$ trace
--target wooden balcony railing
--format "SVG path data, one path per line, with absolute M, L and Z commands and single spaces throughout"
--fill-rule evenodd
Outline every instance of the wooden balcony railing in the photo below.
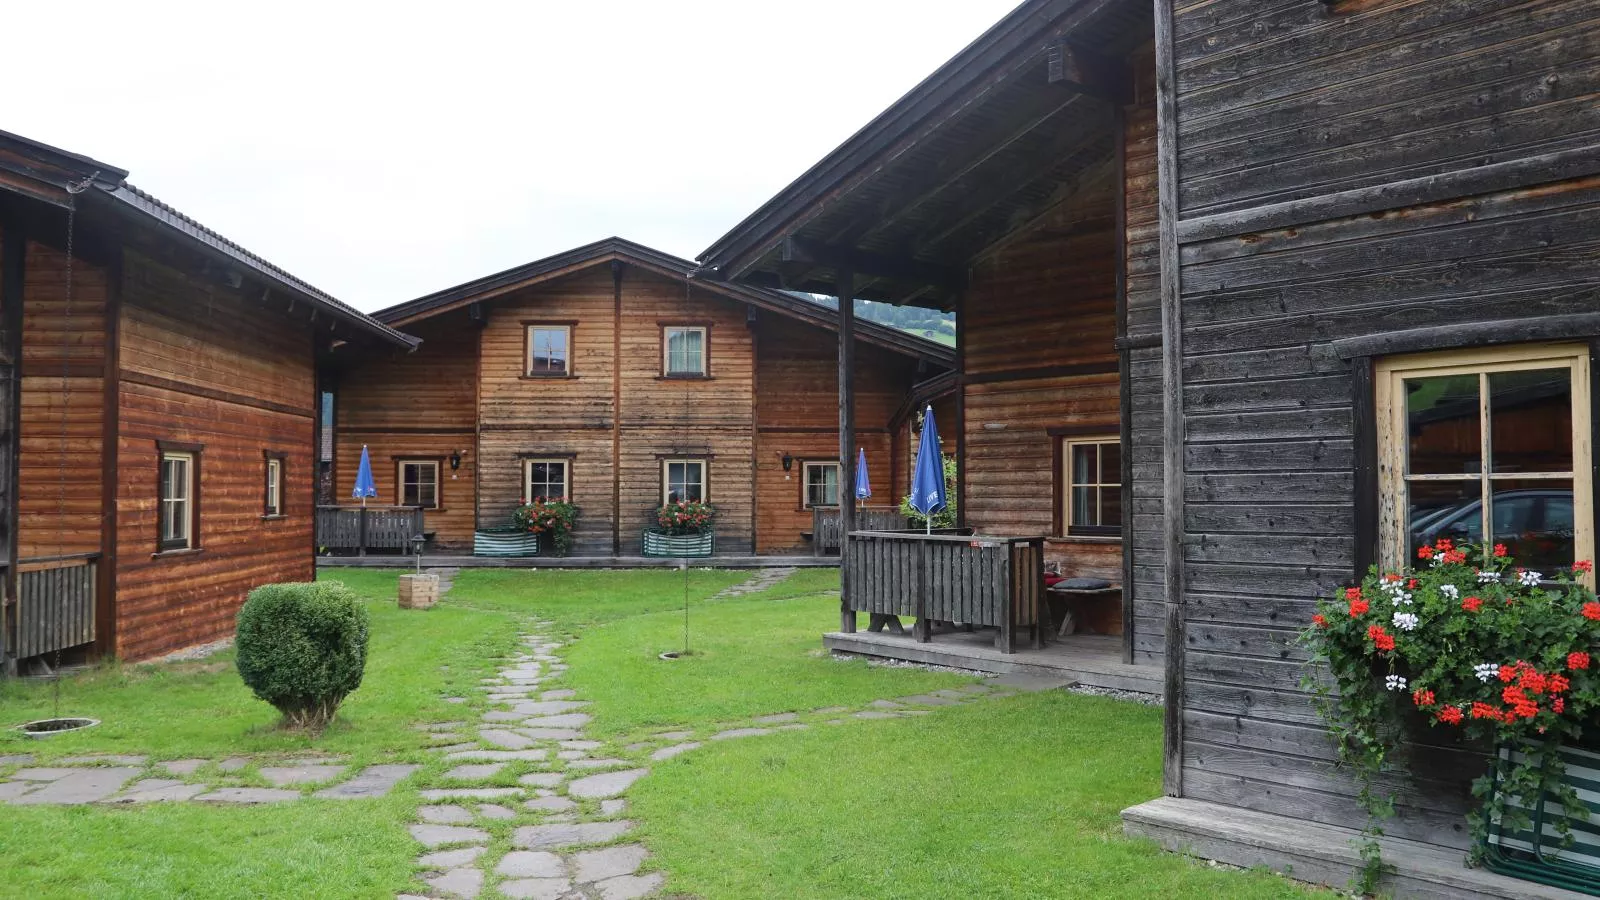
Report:
M 413 537 L 424 534 L 424 511 L 421 507 L 347 506 L 318 506 L 316 512 L 316 538 L 319 548 L 328 552 L 354 552 L 364 556 L 368 550 L 410 552 Z
M 14 638 L 16 658 L 28 658 L 90 643 L 96 639 L 95 623 L 99 553 L 21 559 L 18 565 L 16 619 Z
M 841 553 L 842 533 L 840 510 L 836 507 L 813 507 L 813 526 L 812 530 L 814 556 L 835 555 Z M 891 532 L 908 529 L 908 520 L 895 509 L 877 508 L 857 508 L 855 515 L 855 530 L 873 532 Z
M 846 563 L 846 604 L 856 612 L 915 617 L 917 639 L 929 641 L 929 622 L 941 621 L 999 628 L 996 645 L 1004 652 L 1015 652 L 1018 629 L 1030 629 L 1033 647 L 1042 647 L 1044 614 L 1043 537 L 1009 538 L 910 533 L 851 532 Z

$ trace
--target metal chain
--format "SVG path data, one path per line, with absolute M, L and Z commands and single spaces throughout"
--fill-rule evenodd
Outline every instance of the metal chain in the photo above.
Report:
M 72 325 L 75 249 L 76 196 L 87 190 L 99 173 L 97 172 L 75 185 L 68 185 L 66 242 L 65 281 L 63 294 L 61 406 L 60 417 L 60 451 L 58 459 L 58 516 L 66 507 L 66 476 L 68 445 L 67 429 L 69 421 Z M 60 718 L 60 696 L 62 647 L 56 646 L 54 654 L 53 690 L 54 717 Z M 57 556 L 64 556 L 66 552 L 66 529 L 63 522 L 57 521 Z M 102 485 L 102 490 L 107 490 L 110 486 Z

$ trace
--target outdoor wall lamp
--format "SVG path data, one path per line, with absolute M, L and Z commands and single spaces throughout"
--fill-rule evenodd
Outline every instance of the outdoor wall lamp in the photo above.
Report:
M 781 461 L 786 480 L 789 480 L 789 476 L 794 460 L 791 454 L 786 451 L 782 453 Z
M 460 467 L 462 459 L 462 451 L 458 449 L 459 450 L 454 450 L 449 458 L 449 465 L 452 470 L 458 470 Z

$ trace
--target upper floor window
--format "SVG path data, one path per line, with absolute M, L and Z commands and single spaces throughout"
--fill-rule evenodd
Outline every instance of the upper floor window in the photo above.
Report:
M 1121 444 L 1117 436 L 1063 439 L 1062 446 L 1061 496 L 1064 508 L 1060 513 L 1066 535 L 1119 536 L 1122 532 Z
M 837 506 L 840 501 L 840 464 L 836 462 L 806 462 L 803 467 L 804 481 L 804 507 L 809 508 L 816 506 Z
M 265 455 L 264 503 L 263 516 L 274 517 L 283 515 L 283 475 L 285 454 L 266 450 Z
M 567 459 L 526 459 L 524 463 L 524 480 L 526 501 L 531 502 L 537 499 L 570 499 L 569 468 Z
M 698 459 L 672 459 L 663 461 L 663 504 L 682 501 L 697 502 L 707 500 L 706 461 Z
M 707 374 L 706 358 L 707 330 L 704 326 L 664 326 L 663 333 L 664 373 L 668 376 L 703 376 Z
M 526 329 L 526 343 L 525 374 L 529 376 L 566 376 L 571 374 L 571 326 L 554 324 L 527 324 Z
M 198 523 L 197 507 L 195 493 L 199 455 L 198 451 L 161 449 L 159 476 L 159 510 L 158 551 L 190 549 L 196 546 L 195 535 Z
M 438 509 L 440 505 L 439 482 L 440 464 L 438 460 L 401 460 L 397 462 L 399 505 L 419 507 L 427 509 Z
M 1417 548 L 1444 538 L 1477 546 L 1486 555 L 1498 544 L 1520 565 L 1548 574 L 1594 556 L 1594 517 L 1590 470 L 1590 405 L 1588 348 L 1580 345 L 1543 345 L 1417 355 L 1381 361 L 1374 371 L 1378 422 L 1380 539 L 1384 567 L 1415 565 Z

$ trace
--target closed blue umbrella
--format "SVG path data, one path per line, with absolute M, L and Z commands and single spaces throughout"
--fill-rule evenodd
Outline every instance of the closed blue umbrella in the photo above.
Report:
M 366 498 L 375 497 L 377 493 L 374 480 L 367 446 L 363 445 L 352 497 L 363 500 L 361 505 L 365 506 Z
M 864 500 L 872 496 L 872 492 L 864 448 L 858 448 L 858 458 L 855 475 L 855 497 L 859 500 Z
M 912 481 L 911 506 L 926 517 L 926 531 L 931 533 L 931 518 L 934 513 L 946 508 L 947 497 L 942 456 L 939 447 L 939 438 L 932 409 L 930 404 L 926 409 Z

